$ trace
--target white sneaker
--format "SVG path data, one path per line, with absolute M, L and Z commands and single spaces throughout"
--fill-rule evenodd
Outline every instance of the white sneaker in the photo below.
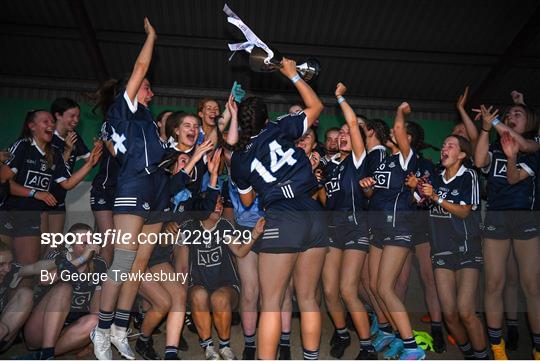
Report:
M 94 344 L 94 351 L 95 357 L 99 360 L 111 360 L 112 358 L 110 331 L 109 329 L 101 329 L 96 326 L 91 332 L 90 335 L 91 340 Z
M 221 359 L 219 354 L 215 350 L 213 346 L 211 345 L 209 346 L 207 346 L 205 350 L 205 356 L 206 360 L 219 360 Z
M 127 336 L 127 332 L 122 330 L 113 324 L 111 327 L 111 332 L 110 341 L 116 348 L 122 357 L 131 360 L 135 360 L 135 355 L 130 347 Z
M 219 354 L 223 360 L 237 360 L 237 358 L 230 347 L 224 347 L 219 349 Z

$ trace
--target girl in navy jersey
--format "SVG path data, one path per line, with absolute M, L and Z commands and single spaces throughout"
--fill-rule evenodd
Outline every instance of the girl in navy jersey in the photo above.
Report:
M 161 232 L 164 211 L 168 210 L 168 178 L 165 171 L 158 166 L 165 154 L 165 144 L 161 141 L 158 129 L 147 106 L 153 97 L 149 82 L 145 77 L 150 65 L 156 34 L 148 19 L 145 19 L 146 40 L 127 83 L 125 90 L 116 96 L 108 109 L 107 122 L 111 136 L 112 151 L 120 164 L 113 210 L 115 228 L 130 237 L 129 242 L 115 244 L 114 255 L 107 280 L 103 286 L 103 297 L 101 298 L 99 320 L 94 339 L 94 353 L 98 359 L 110 359 L 112 356 L 110 344 L 113 343 L 123 357 L 134 359 L 134 354 L 127 341 L 127 330 L 130 312 L 141 279 L 122 284 L 130 272 L 137 273 L 145 270 L 154 245 L 145 241 L 148 234 Z
M 13 243 L 14 255 L 17 261 L 23 265 L 36 262 L 39 258 L 40 252 L 40 213 L 50 207 L 55 207 L 59 202 L 50 192 L 53 182 L 57 183 L 61 188 L 68 190 L 80 183 L 98 161 L 102 150 L 101 145 L 97 145 L 92 151 L 89 161 L 75 173 L 71 174 L 60 152 L 56 151 L 51 144 L 54 131 L 54 125 L 52 115 L 44 110 L 36 110 L 28 113 L 25 120 L 20 138 L 10 149 L 11 157 L 5 164 L 10 167 L 7 176 L 10 180 L 10 194 L 5 203 L 6 210 L 9 210 L 8 219 L 9 231 L 14 239 Z
M 336 332 L 332 349 L 334 357 L 342 357 L 344 348 L 334 347 L 344 342 L 345 314 L 341 304 L 340 295 L 351 316 L 360 341 L 361 350 L 357 358 L 368 359 L 377 359 L 376 354 L 371 343 L 368 317 L 364 306 L 358 295 L 358 287 L 367 253 L 369 249 L 369 234 L 366 213 L 367 200 L 358 185 L 359 180 L 365 178 L 365 166 L 366 152 L 360 128 L 356 115 L 343 96 L 347 88 L 340 82 L 336 88 L 335 94 L 346 119 L 347 124 L 342 126 L 339 137 L 339 153 L 332 157 L 329 164 L 333 164 L 332 170 L 328 171 L 325 183 L 326 197 L 326 207 L 330 212 L 331 220 L 334 230 L 329 252 L 326 256 L 323 272 L 323 283 L 328 307 L 336 328 Z
M 310 197 L 317 188 L 317 181 L 312 173 L 310 163 L 303 150 L 294 147 L 294 141 L 302 136 L 318 117 L 324 107 L 312 89 L 297 75 L 295 61 L 283 59 L 281 73 L 292 80 L 306 105 L 304 112 L 282 117 L 275 123 L 267 123 L 268 115 L 264 104 L 260 98 L 246 98 L 239 108 L 239 125 L 242 131 L 237 151 L 233 152 L 231 176 L 238 188 L 242 202 L 246 206 L 250 206 L 257 194 L 266 213 L 266 227 L 264 235 L 260 240 L 259 273 L 261 292 L 261 313 L 259 325 L 258 358 L 274 358 L 279 339 L 281 320 L 280 310 L 283 297 L 292 273 L 302 316 L 302 336 L 305 358 L 313 359 L 318 357 L 321 328 L 321 317 L 315 295 L 327 246 L 326 223 L 320 205 Z
M 489 339 L 495 359 L 506 358 L 505 344 L 502 338 L 503 306 L 502 297 L 505 280 L 506 261 L 512 246 L 518 264 L 520 279 L 527 303 L 528 316 L 535 346 L 534 357 L 540 357 L 540 311 L 537 306 L 540 301 L 540 292 L 537 280 L 540 275 L 540 265 L 537 261 L 537 256 L 540 252 L 540 227 L 532 209 L 535 201 L 535 178 L 538 171 L 537 159 L 534 154 L 520 154 L 520 145 L 509 133 L 504 133 L 500 141 L 489 145 L 489 132 L 493 126 L 498 127 L 501 122 L 496 116 L 498 111 L 493 112 L 481 105 L 482 127 L 475 153 L 475 165 L 487 174 L 488 205 L 483 230 L 484 241 L 483 246 L 486 278 L 485 305 Z M 538 119 L 529 107 L 522 105 L 515 105 L 510 108 L 503 117 L 505 126 L 525 139 L 533 139 L 538 131 Z
M 398 333 L 395 337 L 390 331 L 386 333 L 388 337 L 384 337 L 384 343 L 389 344 L 397 336 L 403 341 L 403 348 L 400 353 L 400 358 L 411 359 L 423 359 L 425 355 L 424 351 L 416 344 L 407 312 L 394 287 L 412 246 L 411 213 L 412 209 L 411 194 L 404 184 L 406 176 L 417 169 L 417 159 L 415 149 L 419 143 L 419 138 L 412 128 L 407 127 L 405 116 L 410 113 L 410 106 L 406 103 L 402 103 L 398 108 L 391 136 L 393 141 L 399 147 L 399 152 L 385 158 L 372 177 L 361 180 L 360 184 L 372 203 L 373 210 L 377 215 L 374 220 L 375 236 L 374 243 L 383 246 L 378 267 L 369 267 L 376 273 L 369 276 L 377 278 L 377 295 L 381 307 L 389 321 L 393 324 Z
M 431 253 L 438 294 L 448 329 L 466 358 L 487 359 L 487 348 L 483 326 L 476 313 L 476 296 L 482 264 L 483 262 L 479 229 L 480 217 L 479 202 L 480 204 L 478 177 L 476 171 L 465 167 L 463 163 L 472 155 L 472 147 L 466 139 L 458 135 L 453 135 L 446 138 L 441 151 L 441 163 L 444 168 L 441 174 L 432 177 L 432 184 L 424 183 L 421 190 L 421 196 L 430 200 L 429 221 L 431 228 Z

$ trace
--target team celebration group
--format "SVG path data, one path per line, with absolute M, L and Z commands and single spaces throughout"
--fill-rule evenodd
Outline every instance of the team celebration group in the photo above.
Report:
M 179 359 L 188 346 L 182 334 L 185 325 L 198 334 L 202 359 L 236 359 L 235 351 L 245 359 L 291 359 L 290 331 L 294 303 L 299 309 L 303 359 L 319 359 L 320 343 L 330 342 L 330 356 L 340 359 L 351 342 L 359 342 L 358 359 L 425 359 L 425 346 L 413 331 L 405 299 L 413 256 L 418 262 L 428 314 L 422 318 L 431 323 L 429 348 L 438 354 L 457 346 L 465 359 L 505 359 L 518 345 L 518 288 L 522 289 L 531 339 L 531 358 L 540 359 L 540 226 L 536 212 L 540 205 L 535 196 L 540 159 L 539 117 L 518 92 L 513 92 L 506 110 L 483 105 L 476 109 L 467 109 L 468 89 L 458 98 L 457 109 L 462 120 L 437 147 L 424 143 L 424 128 L 409 119 L 412 109 L 406 101 L 397 106 L 393 125 L 356 114 L 346 99 L 347 86 L 336 81 L 335 100 L 346 121 L 341 128 L 329 128 L 322 143 L 317 142 L 316 128 L 323 106 L 315 91 L 297 74 L 295 61 L 283 58 L 280 70 L 303 101 L 273 121 L 262 98 L 245 95 L 236 85 L 222 111 L 216 99 L 201 99 L 197 114 L 165 110 L 155 120 L 148 107 L 153 95 L 147 76 L 157 35 L 147 18 L 144 25 L 147 36 L 131 73 L 123 80 L 106 80 L 92 96 L 104 119 L 100 135 L 89 150 L 76 130 L 80 116 L 80 106 L 70 98 L 55 99 L 50 108 L 28 111 L 19 137 L 2 156 L 0 214 L 0 352 L 6 352 L 20 337 L 31 352 L 22 358 L 50 359 L 92 348 L 96 359 L 113 359 L 112 346 L 125 359 Z M 52 248 L 41 243 L 41 233 L 63 233 L 66 221 L 66 193 L 77 185 L 98 165 L 89 197 L 96 227 L 76 222 L 68 230 L 84 241 Z M 109 229 L 131 236 L 132 242 L 91 243 L 93 231 L 105 234 Z M 231 324 L 240 321 L 244 336 L 244 350 L 231 349 Z M 331 340 L 321 340 L 323 312 L 327 312 L 335 329 Z M 440 163 L 434 164 L 421 155 L 427 147 L 440 148 Z M 128 341 L 130 320 L 140 332 L 133 351 Z M 153 337 L 163 321 L 165 344 L 154 347 Z M 157 234 L 177 235 L 168 242 L 144 242 Z M 220 344 L 213 343 L 212 332 L 215 327 Z M 160 275 L 139 279 L 132 274 Z

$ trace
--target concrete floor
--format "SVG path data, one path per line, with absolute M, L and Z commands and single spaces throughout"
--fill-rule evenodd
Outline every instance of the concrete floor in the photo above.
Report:
M 423 292 L 416 273 L 413 270 L 407 295 L 407 303 L 414 329 L 418 330 L 429 331 L 429 325 L 420 322 L 420 318 L 425 312 L 423 297 Z M 518 351 L 509 353 L 510 359 L 531 359 L 531 340 L 528 334 L 524 312 L 519 314 L 520 325 L 520 343 Z M 204 355 L 198 343 L 198 336 L 185 328 L 184 335 L 189 345 L 189 350 L 181 354 L 182 359 L 202 359 Z M 329 342 L 333 332 L 333 327 L 326 313 L 324 313 L 320 359 L 332 359 L 329 353 L 330 349 Z M 302 351 L 299 332 L 299 319 L 293 319 L 291 341 L 293 359 L 302 359 Z M 243 348 L 243 334 L 240 326 L 233 326 L 231 341 L 233 351 L 236 353 L 237 357 L 241 357 Z M 461 354 L 456 346 L 448 345 L 448 351 L 442 354 L 428 352 L 427 359 L 461 359 Z M 1 359 L 8 359 L 16 355 L 24 354 L 28 352 L 22 344 L 14 345 L 8 352 L 0 355 Z M 164 354 L 164 328 L 162 324 L 162 333 L 154 336 L 154 343 L 156 351 L 162 355 Z M 354 359 L 359 351 L 358 342 L 354 342 L 356 337 L 353 333 L 353 341 L 350 347 L 345 352 L 343 359 Z M 82 359 L 94 359 L 92 353 Z M 73 359 L 76 355 L 67 355 L 64 359 Z M 114 358 L 119 359 L 119 355 L 115 351 Z M 215 343 L 217 348 L 217 336 L 214 336 Z M 135 341 L 133 340 L 132 344 L 133 350 Z

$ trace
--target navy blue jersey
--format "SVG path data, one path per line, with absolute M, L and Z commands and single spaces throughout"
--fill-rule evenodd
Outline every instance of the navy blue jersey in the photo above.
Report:
M 374 186 L 374 193 L 370 200 L 370 209 L 378 211 L 386 211 L 394 212 L 414 209 L 411 200 L 411 192 L 405 185 L 405 180 L 408 174 L 416 172 L 418 165 L 416 152 L 411 149 L 408 158 L 404 159 L 401 153 L 399 153 L 385 157 L 383 161 L 375 171 L 373 177 L 376 183 Z
M 6 163 L 15 174 L 14 181 L 23 186 L 37 191 L 48 192 L 51 190 L 51 182 L 60 183 L 68 179 L 71 175 L 68 167 L 61 154 L 52 148 L 53 160 L 51 167 L 48 163 L 45 151 L 39 148 L 33 139 L 20 139 L 12 145 L 10 149 L 11 157 Z M 48 207 L 45 203 L 34 198 L 13 196 L 11 194 L 5 202 L 7 209 L 28 210 L 46 210 Z
M 535 199 L 534 210 L 538 211 L 539 209 L 540 211 L 540 177 L 537 176 L 536 178 L 535 176 L 536 184 Z M 537 164 L 540 164 L 540 150 L 536 152 L 536 158 Z
M 223 286 L 230 281 L 235 279 L 238 284 L 238 279 L 234 255 L 224 240 L 224 235 L 233 235 L 234 228 L 232 224 L 226 220 L 221 218 L 212 229 L 206 230 L 200 221 L 188 221 L 181 226 L 184 242 L 189 248 L 189 255 L 191 284 L 198 284 L 205 285 L 211 288 Z M 210 232 L 211 237 L 205 237 L 204 232 Z
M 440 175 L 433 177 L 433 188 L 435 193 L 441 198 L 453 204 L 468 205 L 472 205 L 472 209 L 469 215 L 464 219 L 459 218 L 444 210 L 443 207 L 435 203 L 431 205 L 429 212 L 432 238 L 432 254 L 445 254 L 464 253 L 469 251 L 474 247 L 479 248 L 479 234 L 480 214 L 479 207 L 480 201 L 478 175 L 473 169 L 469 169 L 462 165 L 455 176 L 448 180 L 444 179 L 445 170 Z
M 133 103 L 128 98 L 127 91 L 116 97 L 114 102 L 108 110 L 106 123 L 110 128 L 110 139 L 113 143 L 117 158 L 120 164 L 120 169 L 118 177 L 119 182 L 131 180 L 135 178 L 150 174 L 156 171 L 165 153 L 166 143 L 162 141 L 159 135 L 159 130 L 152 117 L 150 110 L 141 104 L 139 104 L 136 99 Z
M 103 154 L 100 159 L 99 169 L 94 178 L 91 187 L 105 189 L 112 189 L 116 186 L 118 174 L 120 168 L 120 164 L 117 158 L 109 152 L 108 148 L 104 146 Z M 111 129 L 106 122 L 104 122 L 100 131 L 99 140 L 106 141 L 112 138 L 112 133 L 108 133 Z
M 366 158 L 366 177 L 373 177 L 373 175 L 383 161 L 387 155 L 386 148 L 382 145 L 377 145 L 368 151 Z
M 500 143 L 498 142 L 489 146 L 489 164 L 481 170 L 487 174 L 487 183 L 488 201 L 487 206 L 489 210 L 532 209 L 535 202 L 535 176 L 538 170 L 538 160 L 534 154 L 519 154 L 517 160 L 517 167 L 527 172 L 529 177 L 513 185 L 509 184 L 507 180 L 507 158 L 501 147 Z
M 366 207 L 366 199 L 363 192 L 360 187 L 359 182 L 365 176 L 365 166 L 366 152 L 364 152 L 359 159 L 355 159 L 354 152 L 341 161 L 338 160 L 340 154 L 335 155 L 330 162 L 336 164 L 331 169 L 327 176 L 324 185 L 327 197 L 326 208 L 335 211 L 344 211 L 356 213 Z
M 312 172 L 311 164 L 303 149 L 295 147 L 294 142 L 303 135 L 307 128 L 307 116 L 302 112 L 291 114 L 280 117 L 277 123 L 271 122 L 257 135 L 253 137 L 244 150 L 235 151 L 232 156 L 232 178 L 241 194 L 249 193 L 253 188 L 260 198 L 264 209 L 272 202 L 283 199 L 300 198 L 310 197 L 312 192 L 317 189 L 318 183 Z

